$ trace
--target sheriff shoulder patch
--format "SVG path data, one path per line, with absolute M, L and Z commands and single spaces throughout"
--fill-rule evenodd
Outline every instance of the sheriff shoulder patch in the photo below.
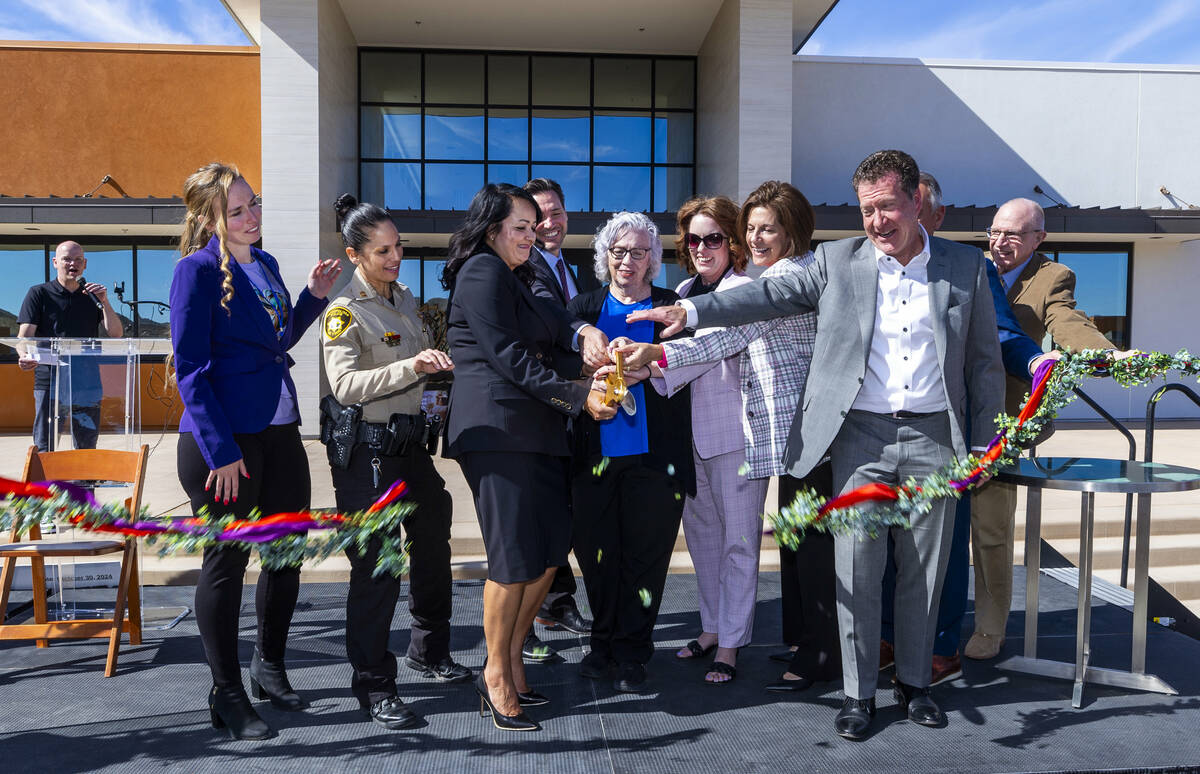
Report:
M 338 338 L 353 322 L 353 317 L 350 311 L 346 307 L 340 306 L 336 306 L 329 309 L 326 313 L 324 319 L 324 332 L 327 338 L 331 340 Z

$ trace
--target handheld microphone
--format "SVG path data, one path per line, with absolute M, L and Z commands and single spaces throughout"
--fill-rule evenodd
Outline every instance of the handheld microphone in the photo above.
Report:
M 86 281 L 83 276 L 80 276 L 79 280 L 78 280 L 83 291 L 91 299 L 98 309 L 103 311 L 104 307 L 103 303 L 100 300 L 90 293 L 86 292 Z

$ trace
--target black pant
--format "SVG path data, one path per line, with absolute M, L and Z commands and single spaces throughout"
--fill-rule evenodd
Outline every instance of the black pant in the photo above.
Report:
M 59 429 L 55 424 L 52 412 L 54 389 L 34 389 L 35 415 L 33 430 L 33 440 L 40 452 L 55 451 Z M 97 446 L 100 418 L 100 404 L 77 404 L 68 407 L 71 433 L 75 449 L 93 449 Z
M 558 567 L 539 611 L 539 615 L 550 617 L 557 617 L 567 610 L 576 609 L 574 598 L 577 589 L 577 585 L 572 567 L 568 564 Z
M 539 611 L 540 616 L 557 616 L 565 610 L 577 607 L 573 597 L 577 590 L 577 585 L 571 565 L 564 565 L 557 568 L 548 591 Z
M 418 505 L 404 521 L 404 533 L 410 544 L 409 608 L 412 619 L 408 656 L 434 664 L 449 656 L 449 646 L 452 587 L 450 538 L 453 502 L 427 451 L 415 443 L 406 455 L 378 457 L 380 468 L 379 486 L 374 484 L 371 449 L 361 444 L 354 449 L 347 470 L 331 469 L 338 510 L 348 512 L 367 509 L 395 480 L 404 480 L 409 488 L 402 501 Z M 346 611 L 346 652 L 353 669 L 351 690 L 363 706 L 396 695 L 397 659 L 388 649 L 392 621 L 401 590 L 401 580 L 387 573 L 373 577 L 381 541 L 374 538 L 363 553 L 347 548 L 351 571 Z
M 250 477 L 240 479 L 238 500 L 227 505 L 215 503 L 212 492 L 204 489 L 209 470 L 192 433 L 180 433 L 177 451 L 178 476 L 195 512 L 207 504 L 211 514 L 231 513 L 245 518 L 255 506 L 265 515 L 307 509 L 310 504 L 310 480 L 308 460 L 299 435 L 298 424 L 272 425 L 258 433 L 234 435 Z M 228 545 L 206 548 L 195 597 L 197 625 L 216 687 L 242 686 L 238 650 L 238 630 L 244 572 L 249 559 L 249 552 Z M 300 570 L 299 566 L 260 573 L 256 591 L 257 647 L 265 661 L 283 662 L 288 632 L 298 593 Z
M 592 475 L 591 471 L 577 476 L 573 483 L 573 520 L 576 551 L 594 618 L 590 640 L 592 651 L 620 662 L 647 663 L 654 652 L 652 637 L 673 549 L 678 534 L 684 501 L 681 485 L 664 472 L 647 467 L 640 456 L 614 457 L 601 477 Z
M 836 614 L 836 580 L 834 560 L 834 542 L 832 534 L 809 529 L 795 551 L 780 546 L 780 571 L 784 639 L 788 644 L 797 646 L 789 668 L 789 672 L 814 680 L 833 680 L 841 675 L 839 632 Z M 832 479 L 830 463 L 824 462 L 802 480 L 784 474 L 779 481 L 779 507 L 789 505 L 802 487 L 811 488 L 823 497 L 832 497 Z

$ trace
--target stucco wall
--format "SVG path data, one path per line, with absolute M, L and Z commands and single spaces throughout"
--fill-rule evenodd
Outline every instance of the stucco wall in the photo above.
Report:
M 948 204 L 990 205 L 1018 196 L 1033 196 L 1034 184 L 1068 205 L 1086 207 L 1176 207 L 1158 191 L 1163 185 L 1192 202 L 1200 198 L 1200 157 L 1195 148 L 1196 128 L 1200 123 L 1200 68 L 1060 65 L 1013 63 L 925 63 L 920 61 L 795 56 L 793 90 L 793 179 L 815 203 L 854 202 L 848 179 L 856 164 L 871 151 L 887 147 L 905 149 L 940 179 Z
M 259 54 L 254 47 L 162 47 L 33 43 L 0 43 L 0 104 L 5 106 L 5 120 L 0 123 L 0 148 L 4 148 L 4 162 L 0 166 L 0 195 L 77 196 L 91 191 L 108 174 L 132 197 L 177 197 L 185 177 L 196 168 L 212 160 L 235 161 L 251 181 L 260 178 L 260 139 Z M 119 196 L 117 190 L 105 185 L 96 195 Z

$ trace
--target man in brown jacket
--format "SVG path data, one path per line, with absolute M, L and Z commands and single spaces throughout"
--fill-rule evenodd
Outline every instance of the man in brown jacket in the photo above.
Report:
M 988 231 L 991 258 L 1001 275 L 1013 313 L 1027 336 L 1040 343 L 1048 332 L 1057 346 L 1075 352 L 1085 349 L 1112 349 L 1112 345 L 1084 313 L 1076 309 L 1074 273 L 1070 269 L 1035 252 L 1045 238 L 1043 209 L 1035 202 L 1024 198 L 1010 200 L 999 208 Z M 971 538 L 975 578 L 975 631 L 962 653 L 973 660 L 995 658 L 1002 645 L 1011 602 L 1016 486 L 994 480 L 973 494 Z M 1025 382 L 1007 374 L 1005 412 L 1015 417 L 1029 386 Z

